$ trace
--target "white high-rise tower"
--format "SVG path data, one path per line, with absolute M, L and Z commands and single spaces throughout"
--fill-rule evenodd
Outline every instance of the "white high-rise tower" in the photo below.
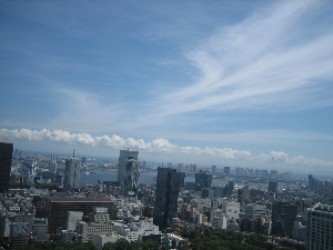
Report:
M 68 159 L 66 159 L 66 165 L 64 175 L 64 187 L 69 189 L 71 188 L 75 188 L 73 189 L 79 188 L 80 184 L 80 173 L 81 163 L 80 159 L 76 158 L 75 157 L 75 153 L 73 153 L 73 157 Z

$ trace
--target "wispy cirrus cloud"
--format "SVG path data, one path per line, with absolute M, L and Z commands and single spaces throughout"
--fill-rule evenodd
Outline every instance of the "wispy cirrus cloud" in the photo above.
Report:
M 324 32 L 313 37 L 312 34 L 305 34 L 299 31 L 307 28 L 304 20 L 308 14 L 321 7 L 322 3 L 311 1 L 292 1 L 274 5 L 267 9 L 261 10 L 239 23 L 222 28 L 208 38 L 186 52 L 185 56 L 197 71 L 197 81 L 189 84 L 185 87 L 176 88 L 173 92 L 167 94 L 160 100 L 167 105 L 161 107 L 165 114 L 169 115 L 211 109 L 247 109 L 263 107 L 287 107 L 293 109 L 307 109 L 314 105 L 333 106 L 333 100 L 324 94 L 330 86 L 333 73 L 333 47 L 333 36 L 328 32 Z M 311 96 L 312 102 L 308 103 L 309 96 Z M 279 101 L 280 97 L 287 102 Z M 325 102 L 321 99 L 325 96 Z
M 195 162 L 221 162 L 245 165 L 282 164 L 288 166 L 310 165 L 330 166 L 331 162 L 310 157 L 312 156 L 332 160 L 332 128 L 331 121 L 333 102 L 332 95 L 333 61 L 332 8 L 331 2 L 306 0 L 259 3 L 253 2 L 236 2 L 204 4 L 196 2 L 170 3 L 165 4 L 144 2 L 134 7 L 128 3 L 116 5 L 83 3 L 79 6 L 75 3 L 68 3 L 68 12 L 62 13 L 63 5 L 56 2 L 44 5 L 6 3 L 2 9 L 4 42 L 1 47 L 3 72 L 1 84 L 0 127 L 31 129 L 0 131 L 16 140 L 35 143 L 36 147 L 48 142 L 58 149 L 65 145 L 79 145 L 109 155 L 109 150 L 128 147 L 149 152 L 157 158 L 165 156 L 181 160 L 185 156 Z
M 105 129 L 108 127 L 109 129 L 115 127 L 120 119 L 122 107 L 120 103 L 115 103 L 103 102 L 103 97 L 94 93 L 64 86 L 57 86 L 52 91 L 57 99 L 58 114 L 47 124 L 47 128 L 55 128 L 59 127 L 68 129 L 75 128 L 78 130 L 93 131 Z

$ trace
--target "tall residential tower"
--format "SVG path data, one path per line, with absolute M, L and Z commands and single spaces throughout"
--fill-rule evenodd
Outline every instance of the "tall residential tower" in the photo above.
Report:
M 333 249 L 333 205 L 329 205 L 320 203 L 318 203 L 312 208 L 308 209 L 307 232 L 307 240 L 306 249 L 310 250 L 325 249 Z

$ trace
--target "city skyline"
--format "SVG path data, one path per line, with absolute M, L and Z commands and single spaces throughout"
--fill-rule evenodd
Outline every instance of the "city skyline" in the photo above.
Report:
M 0 140 L 13 142 L 15 148 L 27 150 L 46 150 L 50 152 L 70 152 L 74 147 L 81 154 L 101 155 L 116 157 L 120 149 L 139 150 L 143 159 L 176 162 L 254 167 L 295 171 L 333 173 L 333 101 L 331 97 L 333 92 L 333 31 L 332 3 L 328 1 L 222 1 L 206 3 L 202 1 L 171 1 L 165 2 L 139 1 L 124 1 L 115 3 L 82 1 L 81 3 L 63 1 L 51 2 L 36 2 L 1 1 L 0 24 L 2 42 L 0 46 Z

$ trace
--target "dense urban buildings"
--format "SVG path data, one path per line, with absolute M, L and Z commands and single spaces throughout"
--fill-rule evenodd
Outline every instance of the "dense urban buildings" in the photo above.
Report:
M 11 167 L 12 156 L 13 150 L 13 145 L 12 143 L 0 142 L 0 173 L 1 171 L 0 178 L 0 192 L 3 192 L 8 190 L 9 184 L 10 175 Z
M 306 243 L 307 250 L 324 250 L 333 249 L 333 205 L 323 204 L 319 202 L 312 208 L 308 210 L 308 215 L 307 238 L 307 245 Z
M 120 150 L 119 162 L 118 167 L 118 179 L 119 185 L 123 188 L 122 193 L 128 195 L 130 191 L 131 192 L 137 193 L 136 192 L 138 188 L 140 175 L 140 163 L 138 160 L 138 151 L 122 150 Z
M 222 230 L 237 232 L 246 237 L 251 233 L 262 234 L 264 239 L 272 239 L 275 244 L 286 247 L 285 243 L 296 244 L 302 249 L 307 238 L 312 249 L 318 249 L 318 238 L 323 250 L 332 247 L 323 240 L 329 240 L 331 214 L 326 214 L 333 202 L 333 188 L 332 181 L 312 176 L 308 179 L 293 179 L 289 173 L 256 169 L 223 167 L 197 169 L 195 164 L 180 164 L 167 163 L 167 168 L 159 167 L 164 164 L 147 162 L 141 166 L 138 161 L 138 151 L 122 150 L 118 159 L 102 159 L 79 157 L 68 158 L 58 155 L 26 154 L 14 149 L 12 157 L 10 182 L 9 190 L 0 194 L 0 242 L 6 242 L 13 250 L 30 242 L 34 244 L 47 244 L 50 240 L 62 243 L 69 242 L 89 242 L 99 249 L 107 243 L 123 239 L 129 242 L 143 241 L 152 238 L 158 244 L 173 242 L 169 247 L 177 248 L 176 241 L 181 242 L 183 236 L 189 233 Z M 73 177 L 80 176 L 80 180 L 76 185 Z M 311 208 L 319 202 L 324 205 Z M 138 179 L 139 173 L 142 180 L 139 185 Z M 314 212 L 308 215 L 308 208 Z M 177 170 L 171 167 L 176 166 Z

